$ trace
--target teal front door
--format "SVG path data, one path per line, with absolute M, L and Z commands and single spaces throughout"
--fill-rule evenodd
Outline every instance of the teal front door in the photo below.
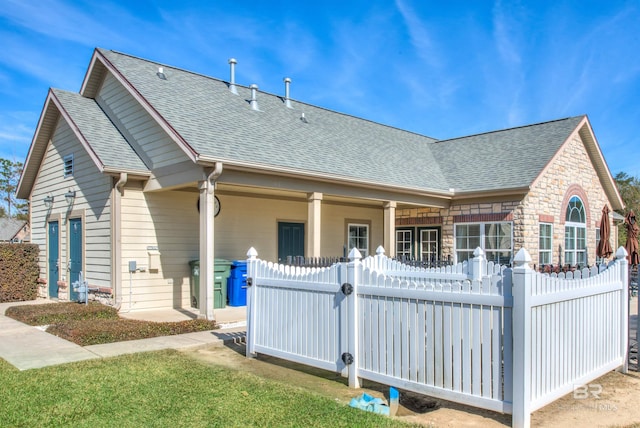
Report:
M 285 262 L 288 256 L 304 256 L 304 248 L 305 244 L 304 239 L 304 223 L 278 222 L 278 260 L 281 262 Z
M 49 294 L 49 298 L 58 298 L 58 287 L 57 283 L 59 280 L 59 224 L 56 220 L 48 223 L 48 246 L 47 250 L 48 258 L 48 274 Z
M 72 302 L 78 300 L 78 293 L 73 290 L 73 284 L 79 280 L 79 276 L 82 269 L 83 258 L 82 237 L 82 220 L 78 218 L 74 219 L 70 219 L 69 224 L 69 292 L 70 294 L 69 298 Z

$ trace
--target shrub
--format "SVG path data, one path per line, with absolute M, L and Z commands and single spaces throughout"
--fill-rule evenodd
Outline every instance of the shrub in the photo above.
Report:
M 6 310 L 5 315 L 24 323 L 34 326 L 56 324 L 71 320 L 114 319 L 119 319 L 116 308 L 106 306 L 96 302 L 92 302 L 88 305 L 81 304 L 73 302 L 56 303 L 15 306 L 11 307 Z
M 90 320 L 69 320 L 48 327 L 47 332 L 83 346 L 116 342 L 187 333 L 198 331 L 205 331 L 215 329 L 215 322 L 199 319 L 177 322 L 154 322 L 125 319 L 92 319 Z
M 27 324 L 36 326 L 43 325 L 48 325 L 47 332 L 53 334 L 82 346 L 108 343 L 195 332 L 212 330 L 218 328 L 214 321 L 199 319 L 176 322 L 154 322 L 125 319 L 120 318 L 115 308 L 103 305 L 97 302 L 91 302 L 87 305 L 71 302 L 58 303 L 27 305 L 10 307 L 6 310 L 5 315 Z
M 37 293 L 37 280 L 39 276 L 38 258 L 39 250 L 38 246 L 34 244 L 0 244 L 0 302 L 9 302 L 35 300 Z

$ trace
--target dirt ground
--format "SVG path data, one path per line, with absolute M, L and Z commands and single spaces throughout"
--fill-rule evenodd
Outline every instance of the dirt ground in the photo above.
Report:
M 612 372 L 591 383 L 591 389 L 582 393 L 589 398 L 575 399 L 572 393 L 532 414 L 532 427 L 622 427 L 634 424 L 640 424 L 640 373 L 631 370 L 627 375 L 616 372 Z M 250 360 L 244 356 L 244 345 L 232 345 L 225 347 L 213 347 L 185 352 L 190 356 L 206 364 L 217 365 L 252 373 L 259 376 L 280 381 L 333 398 L 346 404 L 354 397 L 365 391 L 377 397 L 383 397 L 387 387 L 367 381 L 364 382 L 363 389 L 357 390 L 348 388 L 346 380 L 337 374 L 265 356 Z M 430 427 L 511 427 L 511 415 L 505 415 L 411 393 L 401 391 L 400 406 L 396 417 L 407 422 L 417 423 Z M 599 393 L 598 400 L 590 392 Z M 601 385 L 601 389 L 593 386 L 595 384 Z

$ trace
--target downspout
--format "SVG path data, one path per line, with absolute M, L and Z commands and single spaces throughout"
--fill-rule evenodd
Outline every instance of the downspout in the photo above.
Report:
M 122 210 L 121 197 L 124 196 L 124 187 L 128 180 L 128 173 L 120 173 L 120 177 L 114 186 L 112 210 L 112 233 L 113 231 L 112 247 L 113 261 L 112 266 L 113 272 L 112 276 L 115 289 L 115 299 L 114 306 L 119 311 L 122 304 L 122 262 L 121 258 L 122 248 L 122 235 L 121 230 Z
M 214 307 L 213 282 L 215 258 L 215 230 L 213 217 L 205 215 L 208 211 L 201 206 L 200 217 L 200 263 L 201 271 L 200 294 L 200 316 L 210 320 L 215 320 Z M 213 198 L 217 179 L 222 174 L 223 166 L 222 162 L 216 162 L 212 168 L 207 168 L 204 170 L 206 178 L 202 190 L 208 194 L 208 198 Z
M 214 166 L 211 172 L 207 175 L 207 181 L 208 179 L 209 183 L 211 186 L 209 189 L 209 194 L 213 193 L 213 191 L 216 185 L 217 180 L 222 173 L 223 169 L 223 165 L 222 162 L 215 162 Z

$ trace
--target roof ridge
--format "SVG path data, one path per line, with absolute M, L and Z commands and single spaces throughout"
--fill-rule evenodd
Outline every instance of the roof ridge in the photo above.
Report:
M 503 132 L 543 125 L 552 123 L 557 122 L 566 121 L 571 119 L 582 118 L 587 116 L 585 115 L 576 115 L 578 116 L 573 116 L 536 123 L 518 126 L 496 130 L 483 132 L 457 137 L 441 140 L 437 140 L 436 143 L 448 142 L 451 141 L 458 140 L 485 135 Z
M 439 140 L 433 137 L 413 131 L 382 123 L 369 119 L 360 117 L 353 114 L 342 112 L 328 108 L 308 103 L 308 102 L 298 100 L 294 98 L 289 98 L 293 101 L 297 103 L 347 117 L 353 118 L 358 120 L 367 122 L 405 133 L 414 135 L 432 140 L 432 143 L 445 140 Z M 159 65 L 159 66 L 166 67 L 193 75 L 217 81 L 222 83 L 229 84 L 228 81 L 201 73 L 192 71 L 179 67 L 143 58 L 133 55 L 111 49 L 104 49 L 98 48 L 96 49 L 112 52 L 116 54 L 142 61 Z M 261 90 L 260 93 L 281 99 L 285 98 L 284 96 Z M 240 84 L 236 82 L 235 85 L 250 90 L 250 86 Z

